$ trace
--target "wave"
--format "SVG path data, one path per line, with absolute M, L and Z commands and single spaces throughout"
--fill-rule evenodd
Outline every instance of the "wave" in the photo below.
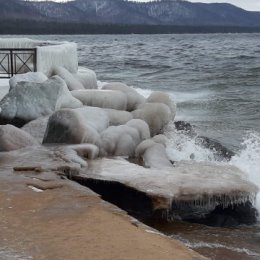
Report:
M 194 249 L 203 248 L 220 249 L 224 249 L 235 252 L 240 253 L 247 254 L 245 255 L 252 256 L 260 256 L 260 254 L 258 253 L 245 248 L 240 248 L 228 246 L 218 243 L 214 243 L 198 242 L 191 242 L 181 239 L 182 242 L 188 247 Z
M 260 188 L 260 133 L 254 132 L 248 132 L 246 135 L 242 144 L 242 148 L 240 152 L 231 159 L 230 164 L 231 164 L 239 168 L 244 172 L 246 173 L 249 180 L 254 183 Z M 256 205 L 255 205 L 259 213 L 260 213 L 260 193 L 258 193 L 256 201 Z

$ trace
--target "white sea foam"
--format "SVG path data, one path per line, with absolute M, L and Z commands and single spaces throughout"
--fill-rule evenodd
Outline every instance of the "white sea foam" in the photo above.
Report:
M 260 188 L 260 134 L 255 132 L 255 133 L 250 132 L 252 133 L 248 133 L 242 145 L 242 149 L 239 154 L 234 156 L 230 162 L 230 164 L 237 166 L 239 168 L 246 173 L 249 180 L 255 184 Z M 256 201 L 256 207 L 259 213 L 260 211 L 260 193 L 258 193 Z
M 173 161 L 190 160 L 194 160 L 200 162 L 205 162 L 214 161 L 214 156 L 213 151 L 210 150 L 202 147 L 196 143 L 195 138 L 184 133 L 186 132 L 177 131 L 173 123 L 170 123 L 165 130 L 165 134 L 168 138 L 166 151 L 167 150 L 168 157 Z
M 200 241 L 198 242 L 191 242 L 181 239 L 180 240 L 188 247 L 194 249 L 203 248 L 220 249 L 220 248 L 239 253 L 242 253 L 251 256 L 260 256 L 258 253 L 245 248 L 240 248 L 228 246 L 218 243 L 208 243 Z
M 205 148 L 201 146 L 195 141 L 195 137 L 190 136 L 181 131 L 176 130 L 172 122 L 166 129 L 166 133 L 165 133 L 168 138 L 167 147 L 167 153 L 169 157 L 172 161 L 191 160 L 202 162 L 215 162 L 214 152 L 212 150 Z M 236 166 L 246 174 L 245 178 L 249 179 L 253 183 L 257 185 L 260 190 L 260 133 L 250 133 L 247 134 L 242 145 L 242 148 L 240 152 L 232 158 L 229 164 Z M 257 196 L 255 206 L 260 214 L 260 191 Z

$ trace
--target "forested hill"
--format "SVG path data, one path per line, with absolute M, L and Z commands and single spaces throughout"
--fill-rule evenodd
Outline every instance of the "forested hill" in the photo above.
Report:
M 251 31 L 257 31 L 260 26 L 260 12 L 249 12 L 229 4 L 214 4 L 192 3 L 186 1 L 176 0 L 164 0 L 145 3 L 132 2 L 121 0 L 77 0 L 64 3 L 49 2 L 40 2 L 16 0 L 0 0 L 0 33 L 6 33 L 7 27 L 12 32 L 19 29 L 24 30 L 23 27 L 28 26 L 28 32 L 41 28 L 44 32 L 52 29 L 56 31 L 61 30 L 66 31 L 65 25 L 69 28 L 74 24 L 75 33 L 79 33 L 91 27 L 102 28 L 105 26 L 135 28 L 139 25 L 143 28 L 159 28 L 164 27 L 165 32 L 171 28 L 192 28 L 196 27 L 205 28 L 221 28 L 221 30 L 227 30 L 223 28 L 242 28 Z M 44 24 L 49 26 L 53 27 L 44 28 Z

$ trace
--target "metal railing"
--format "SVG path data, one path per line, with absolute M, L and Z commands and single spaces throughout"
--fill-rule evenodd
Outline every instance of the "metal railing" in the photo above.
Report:
M 0 48 L 0 78 L 9 78 L 13 76 L 13 75 L 20 74 L 28 72 L 33 72 L 37 71 L 37 49 L 35 48 L 25 48 L 21 49 L 15 48 Z

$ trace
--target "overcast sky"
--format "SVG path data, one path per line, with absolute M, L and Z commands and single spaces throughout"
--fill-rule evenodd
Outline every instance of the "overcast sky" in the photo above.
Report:
M 224 2 L 233 4 L 243 8 L 247 10 L 254 11 L 260 11 L 260 0 L 188 0 L 191 2 L 200 2 L 209 3 Z M 144 2 L 148 2 L 151 0 L 136 0 L 134 1 Z M 60 2 L 65 1 L 67 0 L 51 0 L 53 1 Z M 42 0 L 33 0 L 36 1 L 44 1 Z

